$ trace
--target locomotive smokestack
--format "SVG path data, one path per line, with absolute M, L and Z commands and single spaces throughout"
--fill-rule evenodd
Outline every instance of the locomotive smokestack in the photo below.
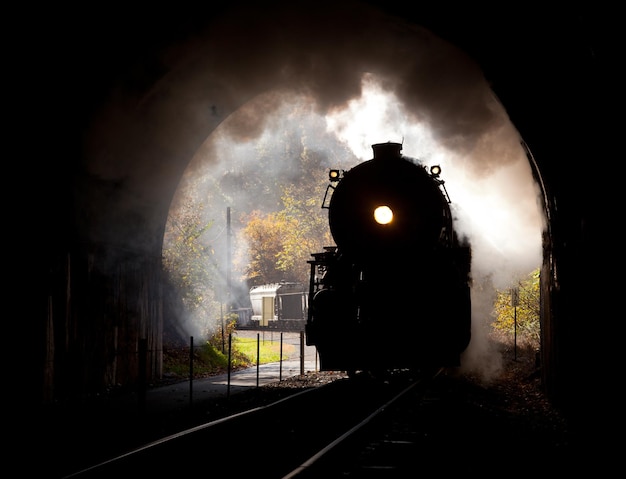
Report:
M 385 157 L 401 157 L 402 144 L 398 143 L 388 142 L 386 143 L 380 143 L 372 145 L 374 159 Z

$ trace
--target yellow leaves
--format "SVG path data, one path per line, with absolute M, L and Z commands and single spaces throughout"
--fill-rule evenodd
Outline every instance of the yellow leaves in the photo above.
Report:
M 255 211 L 250 215 L 249 220 L 243 231 L 248 243 L 250 261 L 246 269 L 246 275 L 249 277 L 256 277 L 263 278 L 263 282 L 276 282 L 281 280 L 283 274 L 277 267 L 277 259 L 284 247 L 284 243 L 288 230 L 289 223 L 277 213 L 271 213 L 263 215 L 259 211 Z
M 307 196 L 312 193 L 305 188 L 298 188 L 294 185 L 288 185 L 283 188 L 282 202 L 284 208 L 277 212 L 263 214 L 257 210 L 249 215 L 243 233 L 248 243 L 250 260 L 246 273 L 248 277 L 262 278 L 261 283 L 277 282 L 283 279 L 307 283 L 310 269 L 307 262 L 311 257 L 311 253 L 321 251 L 323 247 L 329 245 L 330 237 L 326 211 L 321 208 L 320 199 L 317 195 Z
M 493 312 L 495 319 L 492 325 L 495 329 L 506 332 L 513 333 L 517 327 L 517 334 L 524 335 L 533 340 L 538 340 L 540 333 L 540 273 L 539 268 L 533 271 L 523 280 L 519 282 L 517 286 L 519 293 L 518 297 L 519 301 L 517 306 L 511 306 L 511 290 L 507 289 L 502 291 L 497 291 L 497 296 L 494 303 Z

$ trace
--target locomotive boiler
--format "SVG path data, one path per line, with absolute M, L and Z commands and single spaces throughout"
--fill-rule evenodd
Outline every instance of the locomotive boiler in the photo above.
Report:
M 471 253 L 469 245 L 461 241 L 456 234 L 448 195 L 438 165 L 428 169 L 417 161 L 401 154 L 402 144 L 390 143 L 373 144 L 373 158 L 346 171 L 330 170 L 328 187 L 321 207 L 327 208 L 330 231 L 336 244 L 312 255 L 309 291 L 309 307 L 305 329 L 306 343 L 317 347 L 321 370 L 380 372 L 398 369 L 422 370 L 426 368 L 459 366 L 461 354 L 469 344 L 471 327 L 470 273 Z

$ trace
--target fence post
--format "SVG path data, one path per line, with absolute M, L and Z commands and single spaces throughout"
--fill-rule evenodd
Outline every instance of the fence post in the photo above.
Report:
M 260 369 L 259 371 L 260 365 L 260 336 L 258 332 L 257 334 L 257 357 L 256 378 L 256 383 L 257 389 L 259 386 L 259 377 Z
M 282 375 L 283 355 L 283 332 L 281 332 L 280 335 L 280 344 L 279 373 L 279 382 L 282 381 Z
M 227 397 L 228 399 L 230 395 L 231 377 L 231 370 L 232 348 L 232 333 L 229 333 L 228 348 L 229 346 L 228 353 L 227 378 Z
M 300 331 L 300 374 L 304 376 L 304 356 L 305 352 L 304 343 L 304 331 Z
M 190 345 L 189 368 L 189 406 L 192 407 L 193 397 L 193 379 L 194 373 L 193 360 L 194 352 L 193 335 L 190 338 Z

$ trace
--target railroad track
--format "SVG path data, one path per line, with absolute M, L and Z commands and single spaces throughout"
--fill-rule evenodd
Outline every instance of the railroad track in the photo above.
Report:
M 485 478 L 515 477 L 524 478 L 539 474 L 554 477 L 587 470 L 591 473 L 603 467 L 602 461 L 590 460 L 590 451 L 572 448 L 558 423 L 545 423 L 539 414 L 534 421 L 532 412 L 510 408 L 512 399 L 495 394 L 490 388 L 468 382 L 454 375 L 442 374 L 431 381 L 410 385 L 337 440 L 285 475 L 282 479 L 399 478 L 431 476 L 446 477 L 462 477 L 476 475 Z M 593 468 L 585 469 L 591 463 Z
M 348 465 L 366 437 L 381 429 L 374 424 L 383 423 L 386 411 L 410 394 L 423 387 L 424 379 L 417 379 L 407 374 L 400 374 L 386 381 L 363 378 L 343 379 L 293 395 L 266 406 L 259 407 L 176 433 L 72 474 L 64 477 L 80 479 L 121 476 L 132 471 L 146 477 L 169 477 L 173 474 L 206 474 L 216 470 L 227 471 L 229 475 L 238 477 L 289 478 L 321 477 L 314 475 L 323 470 L 337 471 L 348 466 L 339 466 L 339 458 Z
M 405 411 L 407 406 L 407 399 L 411 400 L 413 406 L 420 403 L 424 398 L 433 379 L 443 371 L 438 369 L 435 374 L 426 378 L 420 378 L 409 382 L 407 386 L 356 424 L 349 430 L 310 457 L 306 461 L 283 477 L 282 479 L 303 479 L 324 477 L 326 479 L 345 477 L 356 475 L 361 478 L 364 472 L 370 478 L 372 472 L 402 471 L 398 463 L 416 457 L 405 454 L 409 450 L 405 446 L 412 443 L 404 441 L 389 441 L 386 436 L 393 427 L 392 423 L 393 418 L 392 411 L 397 415 L 399 411 Z M 384 453 L 372 461 L 371 451 L 376 451 L 382 444 Z M 402 461 L 398 452 L 405 457 Z

